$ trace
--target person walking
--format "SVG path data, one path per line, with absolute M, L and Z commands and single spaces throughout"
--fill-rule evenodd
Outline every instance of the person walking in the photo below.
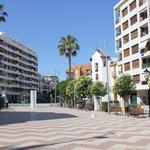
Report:
M 5 99 L 5 107 L 8 108 L 8 100 L 6 96 Z

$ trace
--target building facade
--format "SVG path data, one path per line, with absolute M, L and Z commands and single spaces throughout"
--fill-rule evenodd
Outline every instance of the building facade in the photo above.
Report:
M 115 73 L 116 70 L 113 69 L 116 67 L 115 63 L 116 65 L 116 60 L 107 56 L 107 60 L 106 57 L 106 56 L 100 49 L 96 49 L 95 53 L 92 55 L 91 60 L 92 72 L 92 76 L 93 82 L 98 81 L 102 81 L 104 85 L 110 84 L 109 85 L 110 90 L 109 99 L 108 97 L 108 93 L 105 97 L 99 98 L 101 97 L 94 97 L 94 110 L 96 111 L 100 109 L 100 102 L 106 101 L 107 102 L 108 100 L 113 101 L 117 99 L 114 99 L 114 95 L 112 91 L 112 87 L 115 81 L 115 79 L 112 75 L 113 71 Z M 107 68 L 108 70 L 108 80 L 107 77 Z M 107 65 L 106 60 L 108 63 L 108 68 Z
M 71 70 L 71 75 L 72 79 L 77 79 L 82 76 L 91 76 L 91 64 L 79 64 L 74 66 L 73 66 Z M 66 73 L 68 77 L 69 75 L 69 73 L 67 69 Z
M 5 93 L 9 102 L 29 102 L 29 94 L 30 90 L 37 90 L 38 88 L 38 75 L 37 77 L 38 64 L 37 59 L 38 61 L 37 55 L 32 49 L 21 43 L 13 38 L 2 32 L 0 32 L 0 90 L 1 94 Z
M 39 75 L 39 90 L 37 90 L 41 93 L 44 91 L 49 92 L 55 89 L 59 81 L 58 77 L 56 76 L 45 76 Z
M 116 54 L 117 52 L 119 60 L 118 65 L 118 67 L 119 75 L 126 74 L 128 74 L 132 76 L 134 81 L 136 84 L 136 88 L 133 92 L 129 98 L 129 103 L 142 104 L 140 103 L 148 104 L 149 94 L 149 90 L 148 85 L 144 76 L 144 72 L 147 68 L 150 72 L 150 0 L 120 0 L 118 4 L 114 7 L 114 16 L 115 40 Z

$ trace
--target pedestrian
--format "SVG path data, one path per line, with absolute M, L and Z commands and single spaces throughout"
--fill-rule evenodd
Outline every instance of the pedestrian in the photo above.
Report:
M 5 98 L 5 105 L 7 109 L 8 107 L 8 101 L 6 97 Z

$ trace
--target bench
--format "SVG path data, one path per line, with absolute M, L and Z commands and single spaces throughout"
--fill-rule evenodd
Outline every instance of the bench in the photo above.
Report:
M 122 108 L 121 107 L 117 107 L 113 106 L 112 108 L 111 106 L 111 112 L 115 112 L 115 114 L 118 114 L 119 112 L 122 113 Z
M 138 117 L 138 116 L 143 115 L 144 118 L 144 109 L 140 108 L 132 108 L 130 114 L 131 115 Z

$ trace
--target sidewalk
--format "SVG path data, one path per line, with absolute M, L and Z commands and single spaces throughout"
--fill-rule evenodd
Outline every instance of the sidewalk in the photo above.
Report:
M 120 115 L 109 115 L 106 113 L 96 112 L 92 112 L 70 109 L 66 108 L 52 107 L 48 107 L 32 109 L 26 106 L 22 107 L 21 106 L 17 107 L 13 106 L 7 110 L 3 110 L 0 114 L 0 150 L 6 149 L 13 150 L 17 149 L 32 150 L 36 149 L 39 150 L 150 150 L 150 118 L 138 118 L 128 117 Z

